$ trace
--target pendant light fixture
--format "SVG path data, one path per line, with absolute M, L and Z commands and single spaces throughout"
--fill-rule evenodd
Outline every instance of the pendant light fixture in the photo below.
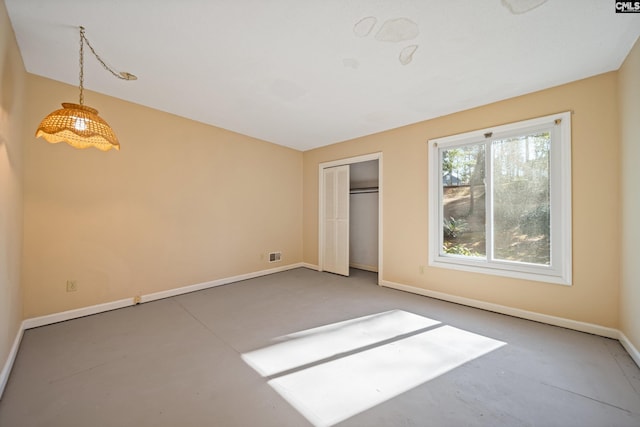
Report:
M 85 43 L 104 68 L 116 77 L 125 80 L 137 80 L 136 76 L 126 72 L 116 72 L 107 65 L 95 51 L 85 36 L 85 28 L 80 26 L 80 57 L 79 64 L 80 68 L 79 79 L 79 104 L 71 103 L 62 103 L 63 108 L 55 111 L 44 118 L 38 127 L 35 137 L 41 137 L 51 143 L 65 142 L 74 147 L 80 149 L 94 147 L 102 151 L 107 151 L 113 148 L 120 150 L 119 141 L 111 128 L 98 114 L 97 110 L 84 104 L 84 47 Z

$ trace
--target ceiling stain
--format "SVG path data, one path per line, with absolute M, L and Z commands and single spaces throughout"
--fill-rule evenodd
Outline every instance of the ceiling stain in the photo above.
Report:
M 547 2 L 547 0 L 502 0 L 503 6 L 510 10 L 511 13 L 516 14 L 523 14 L 528 12 L 538 7 Z
M 413 59 L 413 55 L 416 51 L 418 49 L 418 45 L 410 45 L 402 49 L 399 56 L 399 60 L 402 65 L 406 65 L 410 63 Z
M 395 43 L 403 41 L 415 39 L 419 35 L 418 25 L 414 22 L 407 18 L 399 18 L 395 19 L 391 19 L 386 21 L 375 36 L 376 40 L 386 42 L 393 42 Z
M 359 37 L 364 37 L 368 36 L 375 26 L 377 22 L 377 18 L 370 16 L 364 18 L 359 21 L 354 25 L 353 30 L 354 34 Z
M 417 24 L 408 18 L 400 17 L 401 18 L 390 19 L 384 22 L 375 35 L 375 39 L 380 42 L 388 42 L 397 43 L 415 39 L 419 34 L 419 29 Z M 354 34 L 359 37 L 367 37 L 373 30 L 377 24 L 378 20 L 373 16 L 367 16 L 355 23 L 353 29 Z M 412 44 L 403 48 L 400 52 L 398 59 L 402 65 L 408 65 L 413 60 L 413 56 L 418 48 L 418 44 Z M 357 69 L 360 65 L 358 60 L 354 58 L 343 58 L 343 66 Z

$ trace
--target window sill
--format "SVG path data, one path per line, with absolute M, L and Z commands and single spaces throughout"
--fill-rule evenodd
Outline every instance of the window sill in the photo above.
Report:
M 440 257 L 429 261 L 429 266 L 434 267 L 496 276 L 507 277 L 517 279 L 548 283 L 566 286 L 571 286 L 572 284 L 570 275 L 564 274 L 560 274 L 556 271 L 542 272 L 526 271 L 502 268 L 498 265 L 489 265 L 484 262 L 476 262 L 472 260 L 468 260 L 453 259 L 445 257 Z

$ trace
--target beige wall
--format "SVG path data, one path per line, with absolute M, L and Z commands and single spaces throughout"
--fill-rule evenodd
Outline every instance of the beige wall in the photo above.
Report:
M 620 245 L 618 221 L 619 213 L 619 137 L 617 113 L 617 73 L 613 72 L 547 90 L 354 140 L 304 152 L 304 262 L 318 263 L 318 163 L 379 151 L 383 152 L 383 177 L 384 193 L 383 216 L 383 279 L 415 287 L 609 327 L 618 327 Z M 573 283 L 571 287 L 428 267 L 422 275 L 419 266 L 428 264 L 427 140 L 434 138 L 550 114 L 569 110 L 575 111 L 572 117 L 573 227 Z
M 122 151 L 103 153 L 93 150 L 78 151 L 63 144 L 51 145 L 32 137 L 39 120 L 63 102 L 77 100 L 77 88 L 31 75 L 26 77 L 27 93 L 22 97 L 25 74 L 3 6 L 1 39 L 2 107 L 0 122 L 0 271 L 9 273 L 0 276 L 0 360 L 7 353 L 21 319 L 112 301 L 303 261 L 317 264 L 318 163 L 380 151 L 384 154 L 384 248 L 384 280 L 555 316 L 623 329 L 637 348 L 640 344 L 638 266 L 632 258 L 634 242 L 638 240 L 638 198 L 631 186 L 637 181 L 638 129 L 638 102 L 639 46 L 634 47 L 622 70 L 382 133 L 302 153 L 88 91 L 86 99 L 114 127 L 121 140 Z M 574 284 L 570 287 L 427 267 L 422 275 L 419 266 L 428 264 L 427 139 L 434 138 L 568 110 L 573 110 L 573 212 Z M 15 136 L 23 121 L 19 113 L 21 102 L 28 106 L 24 118 L 24 216 L 21 207 L 21 148 Z M 24 313 L 20 316 L 20 231 L 24 217 L 24 248 L 22 262 Z M 277 249 L 283 252 L 283 264 L 267 264 L 263 254 Z M 67 280 L 76 280 L 80 290 L 68 294 L 64 288 Z M 622 227 L 618 223 L 621 202 L 624 208 Z M 621 159 L 623 191 L 619 192 Z M 621 247 L 624 262 L 620 270 Z
M 22 143 L 21 139 L 22 125 L 22 110 L 24 91 L 25 72 L 23 64 L 7 14 L 4 1 L 0 1 L 0 180 L 0 372 L 4 366 L 14 341 L 18 333 L 22 319 L 22 292 L 20 286 L 23 217 L 22 210 Z M 2 386 L 0 382 L 0 395 L 2 392 Z
M 636 348 L 640 350 L 640 264 L 638 260 L 638 242 L 640 242 L 640 192 L 638 188 L 640 181 L 640 38 L 624 63 L 619 72 L 620 123 L 621 127 L 622 161 L 621 187 L 622 193 L 622 219 L 621 224 L 622 246 L 621 308 L 620 325 L 623 332 Z
M 231 132 L 91 92 L 85 93 L 85 103 L 99 110 L 101 115 L 116 131 L 122 147 L 121 151 L 100 152 L 93 149 L 77 150 L 63 143 L 54 145 L 32 137 L 39 121 L 65 101 L 77 102 L 77 88 L 29 74 L 28 83 L 25 145 L 24 242 L 24 260 L 23 279 L 25 298 L 24 316 L 28 318 L 209 281 L 300 262 L 302 258 L 302 184 L 302 153 Z M 270 265 L 264 255 L 267 251 L 282 251 L 283 262 Z M 66 292 L 66 280 L 77 280 L 78 292 Z

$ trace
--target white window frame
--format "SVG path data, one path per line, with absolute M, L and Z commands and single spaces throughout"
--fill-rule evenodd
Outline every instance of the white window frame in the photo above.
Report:
M 429 266 L 502 276 L 565 285 L 572 285 L 571 182 L 571 112 L 565 112 L 547 116 L 435 139 L 428 140 L 429 159 Z M 550 161 L 550 231 L 551 257 L 549 265 L 509 262 L 493 259 L 490 248 L 492 240 L 491 231 L 493 216 L 491 198 L 491 178 L 486 178 L 487 210 L 487 259 L 443 253 L 443 215 L 441 157 L 441 150 L 496 139 L 520 135 L 553 125 L 551 132 Z M 486 176 L 491 177 L 491 152 L 487 151 Z

